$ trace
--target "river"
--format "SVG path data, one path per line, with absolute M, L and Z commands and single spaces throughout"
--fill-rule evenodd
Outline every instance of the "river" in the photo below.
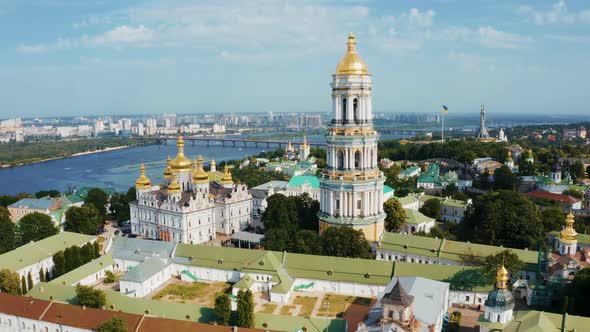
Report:
M 135 180 L 139 174 L 139 168 L 142 161 L 146 166 L 146 173 L 153 183 L 163 183 L 163 171 L 166 166 L 166 159 L 169 154 L 173 159 L 177 151 L 175 142 L 169 141 L 167 145 L 152 145 L 115 150 L 60 159 L 9 168 L 0 169 L 0 194 L 14 194 L 24 192 L 33 194 L 38 191 L 56 189 L 64 193 L 83 186 L 98 187 L 112 187 L 119 191 L 125 191 L 134 184 Z M 190 141 L 186 141 L 185 154 L 193 160 L 198 155 L 202 155 L 206 165 L 212 159 L 219 161 L 242 159 L 249 155 L 256 155 L 267 147 L 237 147 L 216 145 L 206 146 L 201 142 L 193 146 Z M 320 135 L 308 137 L 309 142 L 325 142 L 324 137 Z M 395 138 L 389 135 L 383 135 L 384 139 Z M 292 139 L 297 147 L 300 140 Z

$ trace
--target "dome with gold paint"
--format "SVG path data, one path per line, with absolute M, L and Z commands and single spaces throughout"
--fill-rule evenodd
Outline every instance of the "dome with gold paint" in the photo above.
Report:
M 145 167 L 143 163 L 142 163 L 140 167 L 140 176 L 137 178 L 136 183 L 136 189 L 148 189 L 151 187 L 151 183 L 149 178 L 145 175 Z
M 224 175 L 219 183 L 227 185 L 228 184 L 232 184 L 233 182 L 231 173 L 229 168 L 226 163 L 224 170 Z
M 183 136 L 179 136 L 177 143 L 178 152 L 176 157 L 172 161 L 170 165 L 173 171 L 180 172 L 191 172 L 192 163 L 190 159 L 185 156 L 184 151 L 184 141 L 182 137 Z
M 164 171 L 164 178 L 168 180 L 169 179 L 172 177 L 172 172 L 171 163 L 172 161 L 169 155 L 168 154 L 167 161 L 167 166 Z
M 575 220 L 573 213 L 572 214 L 571 209 L 566 218 L 566 226 L 560 233 L 560 239 L 562 243 L 573 244 L 573 243 L 577 243 L 577 233 L 574 228 L 574 224 Z
M 348 38 L 347 47 L 347 51 L 345 55 L 338 64 L 336 70 L 336 75 L 349 75 L 353 74 L 360 75 L 367 75 L 369 74 L 367 65 L 365 63 L 357 53 L 356 50 L 356 43 L 354 34 L 351 32 Z
M 192 177 L 193 183 L 197 183 L 201 184 L 208 183 L 209 181 L 209 175 L 204 171 L 203 164 L 203 159 L 200 155 L 196 161 L 195 159 L 195 169 L 194 169 Z
M 173 172 L 172 177 L 172 178 L 167 191 L 170 194 L 177 194 L 181 192 L 181 188 L 176 178 L 176 176 Z

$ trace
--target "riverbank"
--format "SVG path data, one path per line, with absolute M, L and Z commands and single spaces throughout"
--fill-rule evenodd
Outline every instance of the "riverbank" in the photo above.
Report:
M 108 152 L 116 150 L 125 149 L 131 147 L 131 146 L 126 145 L 124 146 L 113 147 L 109 147 L 102 149 L 98 149 L 90 150 L 73 154 L 68 156 L 49 158 L 44 159 L 25 163 L 21 163 L 13 165 L 8 164 L 0 165 L 0 168 L 8 168 L 33 164 L 42 163 L 50 161 L 63 159 L 92 154 Z
M 0 144 L 0 168 L 6 168 L 41 163 L 54 160 L 79 156 L 83 155 L 107 152 L 115 150 L 138 146 L 143 146 L 155 144 L 157 140 L 146 138 L 96 138 L 62 141 L 40 142 L 32 142 Z

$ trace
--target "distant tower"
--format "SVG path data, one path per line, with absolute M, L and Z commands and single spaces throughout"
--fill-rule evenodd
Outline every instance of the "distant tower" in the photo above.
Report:
M 149 178 L 146 176 L 145 171 L 145 167 L 143 163 L 142 162 L 140 169 L 140 175 L 136 181 L 136 198 L 139 199 L 140 195 L 151 190 L 151 183 Z
M 551 181 L 555 183 L 561 183 L 561 167 L 559 163 L 559 159 L 558 155 L 554 155 L 554 162 L 552 166 L 551 165 L 550 177 Z
M 299 159 L 304 160 L 305 160 L 309 157 L 310 153 L 310 147 L 307 143 L 307 139 L 305 135 L 304 137 L 304 141 L 302 145 L 300 147 L 300 154 Z
M 514 300 L 512 293 L 508 289 L 508 272 L 503 264 L 497 272 L 496 280 L 497 280 L 495 287 L 489 294 L 485 302 L 485 310 L 484 317 L 489 321 L 493 323 L 501 323 L 503 324 L 511 320 L 513 316 Z
M 232 188 L 233 186 L 233 182 L 231 172 L 227 164 L 224 167 L 224 174 L 220 182 L 225 188 Z
M 477 137 L 480 138 L 489 138 L 489 135 L 485 126 L 485 121 L 486 115 L 484 105 L 481 105 L 480 116 L 480 128 Z
M 505 161 L 505 165 L 512 170 L 513 168 L 514 170 L 514 161 L 512 157 L 512 153 L 510 149 L 508 150 L 507 159 Z
M 383 190 L 385 178 L 377 166 L 377 150 L 378 132 L 373 128 L 372 97 L 372 79 L 364 62 L 356 52 L 356 42 L 353 33 L 348 36 L 347 51 L 337 67 L 331 84 L 333 117 L 326 136 L 327 144 L 327 166 L 321 176 L 320 183 L 320 201 L 319 224 L 320 234 L 330 227 L 350 227 L 362 231 L 368 241 L 375 242 L 379 240 L 384 231 Z
M 566 225 L 564 229 L 560 233 L 560 235 L 555 244 L 556 248 L 560 255 L 574 255 L 577 250 L 577 233 L 574 228 L 574 224 L 575 220 L 571 209 L 566 218 Z

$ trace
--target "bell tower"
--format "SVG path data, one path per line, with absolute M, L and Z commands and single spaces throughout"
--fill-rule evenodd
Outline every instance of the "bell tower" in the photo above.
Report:
M 332 90 L 333 119 L 325 136 L 328 144 L 327 159 L 327 167 L 321 176 L 320 187 L 320 234 L 330 227 L 351 227 L 363 231 L 367 241 L 374 242 L 379 240 L 384 230 L 383 189 L 385 178 L 377 166 L 377 149 L 378 133 L 374 130 L 372 122 L 372 80 L 366 64 L 357 53 L 355 36 L 351 33 L 348 38 L 346 53 L 338 65 L 331 84 Z

